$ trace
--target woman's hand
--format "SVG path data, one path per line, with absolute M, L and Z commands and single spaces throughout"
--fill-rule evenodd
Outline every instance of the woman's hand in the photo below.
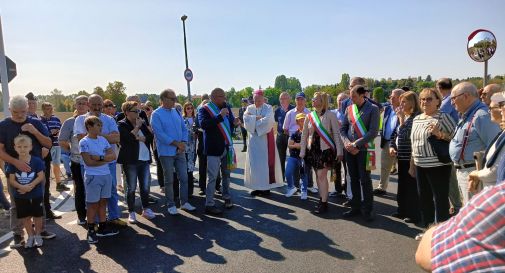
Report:
M 437 123 L 435 122 L 433 123 L 432 123 L 427 126 L 427 130 L 430 134 L 435 136 L 438 137 L 441 135 L 441 132 Z
M 389 153 L 390 151 L 390 156 L 392 157 L 396 157 L 397 153 L 395 149 L 394 148 L 390 148 Z

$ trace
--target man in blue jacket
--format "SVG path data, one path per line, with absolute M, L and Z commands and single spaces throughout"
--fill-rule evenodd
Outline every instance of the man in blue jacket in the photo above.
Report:
M 236 164 L 233 146 L 232 133 L 234 128 L 240 125 L 240 118 L 235 118 L 228 104 L 227 104 L 224 90 L 220 88 L 216 88 L 211 92 L 210 101 L 199 109 L 198 117 L 199 123 L 204 132 L 204 152 L 207 156 L 207 179 L 205 213 L 217 215 L 222 213 L 222 210 L 215 205 L 214 197 L 216 180 L 219 170 L 221 170 L 222 188 L 222 196 L 225 202 L 225 208 L 229 209 L 233 207 L 229 190 L 230 178 L 230 169 Z

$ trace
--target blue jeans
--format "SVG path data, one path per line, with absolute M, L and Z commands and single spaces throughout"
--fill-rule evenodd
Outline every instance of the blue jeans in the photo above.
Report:
M 137 161 L 137 163 L 131 164 L 123 164 L 123 168 L 125 172 L 126 178 L 126 182 L 127 193 L 126 197 L 129 212 L 133 212 L 135 207 L 135 194 L 137 183 L 137 178 L 139 184 L 140 190 L 140 194 L 142 206 L 145 210 L 149 205 L 148 200 L 150 189 L 149 182 L 150 172 L 149 165 L 148 161 Z
M 291 189 L 295 187 L 294 182 L 296 178 L 300 176 L 295 174 L 300 174 L 300 170 L 302 167 L 302 159 L 289 156 L 288 158 L 287 156 L 286 171 L 286 180 L 288 185 L 288 189 Z M 303 181 L 301 188 L 302 192 L 307 192 L 308 181 L 307 176 L 304 172 L 302 175 L 301 173 L 302 183 Z
M 224 149 L 223 155 L 219 156 L 211 156 L 207 155 L 207 176 L 206 197 L 206 201 L 205 206 L 214 206 L 215 204 L 214 200 L 215 186 L 216 180 L 218 176 L 220 169 L 221 171 L 222 193 L 223 200 L 232 198 L 229 192 L 230 176 L 230 171 L 227 167 L 227 149 Z
M 160 156 L 159 158 L 162 166 L 164 179 L 165 193 L 167 201 L 167 205 L 169 208 L 175 206 L 173 185 L 174 171 L 174 167 L 179 179 L 180 187 L 179 192 L 180 200 L 182 205 L 188 202 L 188 185 L 187 168 L 187 164 L 186 160 L 185 153 L 180 153 L 173 156 Z
M 67 177 L 70 173 L 71 175 L 70 158 L 70 153 L 68 153 L 62 150 L 61 153 L 61 160 L 64 166 L 64 167 Z
M 108 200 L 107 206 L 108 210 L 108 220 L 114 220 L 119 218 L 120 217 L 120 213 L 118 204 L 119 196 L 117 192 L 116 168 L 116 161 L 109 163 L 109 168 L 112 179 L 111 197 Z
M 2 205 L 3 209 L 6 210 L 10 210 L 11 206 L 11 205 L 7 199 L 4 193 L 3 188 L 3 184 L 1 180 L 0 181 L 0 205 Z

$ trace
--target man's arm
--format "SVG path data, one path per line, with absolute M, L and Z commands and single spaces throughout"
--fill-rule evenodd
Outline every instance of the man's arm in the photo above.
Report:
M 351 142 L 348 136 L 348 131 L 350 124 L 348 119 L 347 117 L 348 115 L 347 108 L 344 113 L 344 117 L 342 120 L 342 125 L 340 128 L 340 133 L 342 141 L 343 142 L 345 147 L 349 145 Z
M 161 122 L 161 118 L 158 113 L 153 113 L 151 117 L 151 123 L 155 137 L 159 142 L 164 144 L 173 145 L 172 143 L 174 142 L 174 139 L 164 132 L 163 127 Z M 174 145 L 174 146 L 178 146 L 176 145 Z
M 0 159 L 14 166 L 19 170 L 24 172 L 28 172 L 31 171 L 31 167 L 25 162 L 11 156 L 5 151 L 5 147 L 3 143 L 0 143 Z
M 436 226 L 433 226 L 425 232 L 418 246 L 415 256 L 416 263 L 423 269 L 428 272 L 431 272 L 431 242 L 433 233 Z
M 119 132 L 112 132 L 108 134 L 100 134 L 111 144 L 115 144 L 119 143 L 120 139 L 120 135 Z
M 49 150 L 52 146 L 52 142 L 50 137 L 48 136 L 48 131 L 43 129 L 42 127 L 36 128 L 33 124 L 29 123 L 25 123 L 27 124 L 22 125 L 21 130 L 24 131 L 28 132 L 33 135 L 42 146 L 48 148 Z M 45 126 L 42 123 L 41 124 L 41 126 Z M 43 134 L 42 132 L 47 133 L 47 134 Z

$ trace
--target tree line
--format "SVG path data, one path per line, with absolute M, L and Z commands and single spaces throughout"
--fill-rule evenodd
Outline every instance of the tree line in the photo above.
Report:
M 284 91 L 289 93 L 293 99 L 295 94 L 302 91 L 305 93 L 306 97 L 311 98 L 315 92 L 322 91 L 330 94 L 333 100 L 336 101 L 336 96 L 342 92 L 348 90 L 350 79 L 350 75 L 346 73 L 342 74 L 338 83 L 326 85 L 320 85 L 314 84 L 303 87 L 300 81 L 295 77 L 287 77 L 284 75 L 280 75 L 275 78 L 274 85 L 264 88 L 254 88 L 250 86 L 238 90 L 232 87 L 226 92 L 227 101 L 233 107 L 240 107 L 241 103 L 241 99 L 251 97 L 255 89 L 263 89 L 269 104 L 275 105 L 279 105 L 279 94 Z M 70 95 L 64 95 L 62 91 L 56 88 L 48 93 L 50 95 L 36 95 L 38 100 L 42 102 L 45 101 L 52 103 L 56 112 L 68 112 L 73 111 L 73 102 L 75 98 L 80 95 L 85 95 L 98 94 L 105 99 L 110 99 L 116 106 L 119 112 L 121 105 L 126 99 L 126 86 L 120 81 L 114 81 L 107 84 L 105 89 L 100 86 L 95 87 L 92 91 L 80 90 Z M 394 79 L 390 78 L 384 79 L 365 78 L 366 86 L 372 93 L 373 98 L 379 102 L 385 102 L 391 91 L 396 88 L 408 87 L 412 90 L 418 92 L 424 88 L 435 87 L 435 81 L 429 74 L 425 78 L 419 77 L 410 77 L 403 79 Z M 150 101 L 156 109 L 159 105 L 159 92 L 146 92 L 137 94 L 142 102 Z M 475 84 L 478 88 L 482 87 L 483 80 L 482 77 L 472 77 L 464 79 L 453 79 L 453 85 L 463 81 L 469 81 Z M 494 83 L 505 85 L 505 75 L 498 75 L 493 77 L 489 76 L 489 83 Z M 187 101 L 187 96 L 180 94 L 177 96 L 179 104 Z M 196 107 L 201 101 L 200 96 L 195 96 L 192 102 Z M 311 108 L 311 100 L 307 99 L 307 104 Z M 200 92 L 199 94 L 211 92 Z

